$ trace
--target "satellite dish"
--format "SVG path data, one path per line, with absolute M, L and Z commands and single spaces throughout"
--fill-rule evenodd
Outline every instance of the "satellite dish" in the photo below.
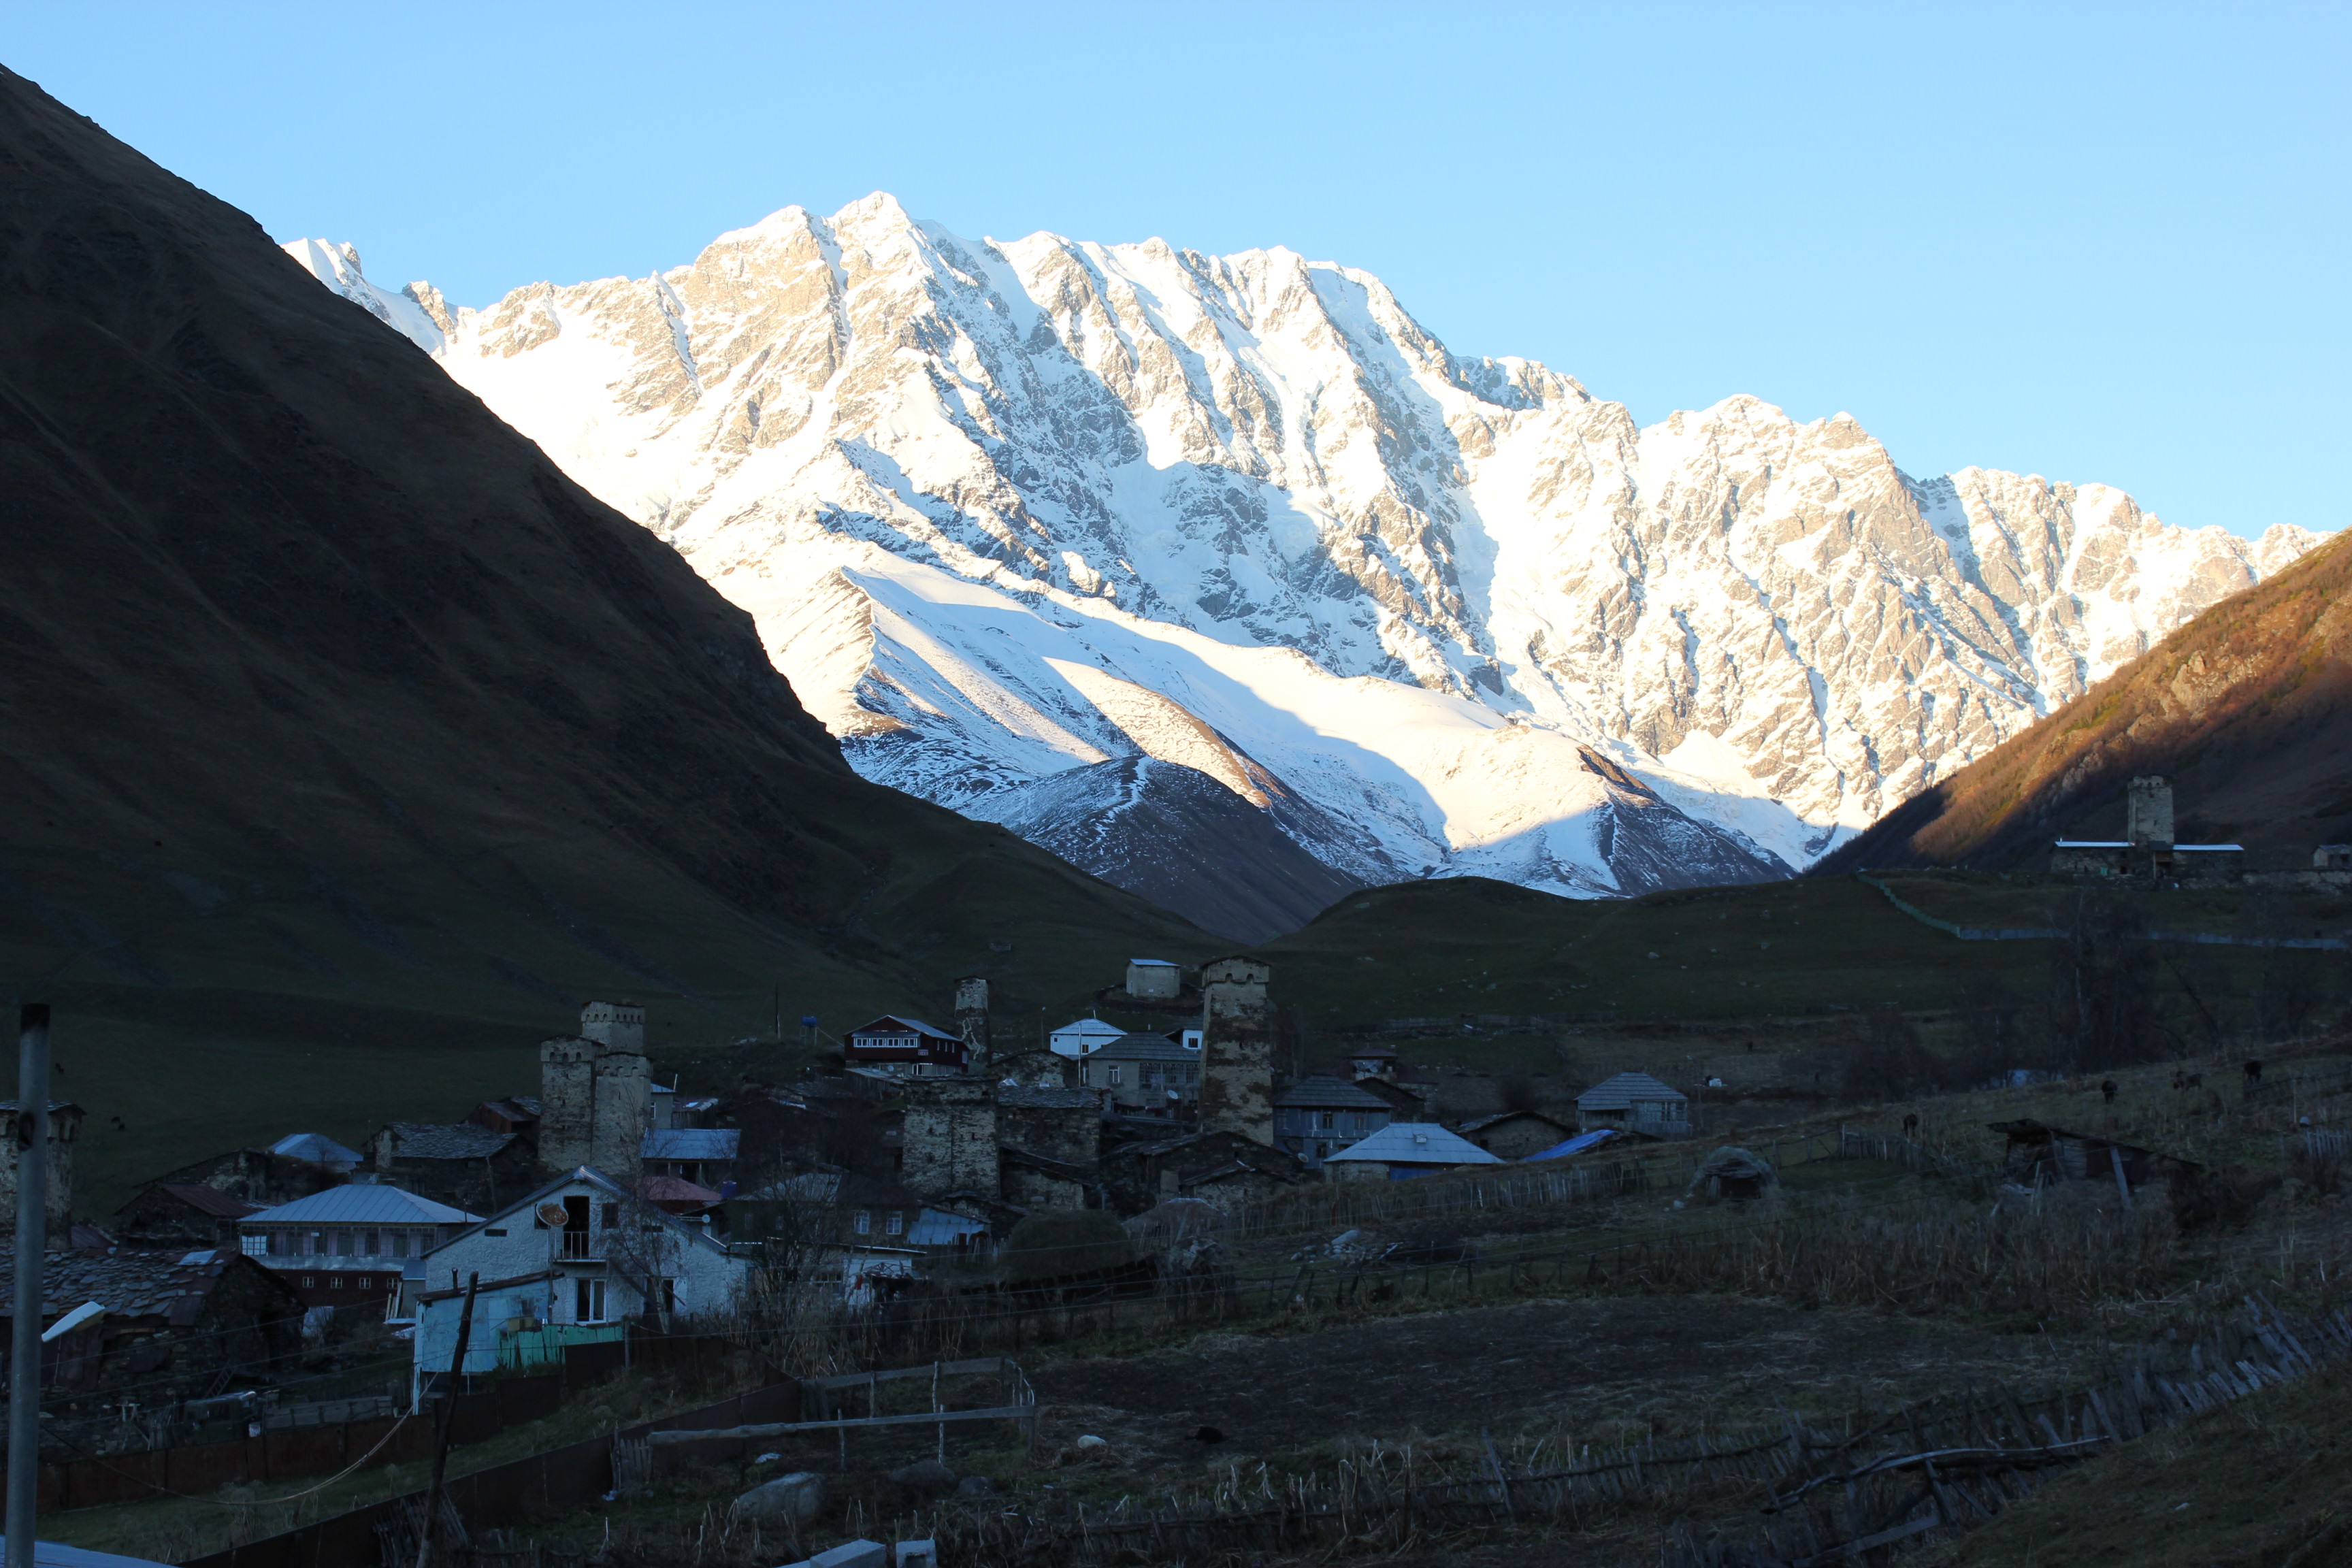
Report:
M 569 1215 L 562 1205 L 550 1203 L 540 1205 L 536 1211 L 538 1218 L 548 1227 L 560 1228 L 567 1225 Z

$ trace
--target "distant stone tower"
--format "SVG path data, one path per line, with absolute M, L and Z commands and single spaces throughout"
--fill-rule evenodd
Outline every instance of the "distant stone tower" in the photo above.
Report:
M 1204 965 L 1201 972 L 1203 1007 L 1199 1125 L 1202 1131 L 1231 1131 L 1272 1145 L 1274 1011 L 1267 994 L 1271 966 L 1252 957 L 1228 957 Z
M 956 1192 L 977 1192 L 995 1198 L 1000 1189 L 996 1086 L 983 1077 L 954 1077 L 908 1081 L 902 1134 L 902 1185 L 920 1197 L 936 1198 Z
M 2127 842 L 2135 847 L 2169 847 L 2174 842 L 2174 820 L 2172 791 L 2168 780 L 2158 775 L 2133 778 L 2128 784 L 2126 837 Z
M 956 981 L 954 1008 L 956 1029 L 969 1051 L 968 1073 L 985 1075 L 992 1057 L 989 1016 L 989 983 L 984 977 L 970 976 Z
M 562 1172 L 587 1163 L 617 1179 L 634 1178 L 641 1171 L 643 1137 L 652 1123 L 651 1067 L 644 1048 L 644 1007 L 629 1002 L 591 1002 L 583 1007 L 580 1037 L 548 1039 L 541 1047 L 541 1079 L 539 1159 L 543 1165 Z

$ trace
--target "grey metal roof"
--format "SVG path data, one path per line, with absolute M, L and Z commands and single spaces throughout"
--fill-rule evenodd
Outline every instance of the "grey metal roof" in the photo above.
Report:
M 911 1031 L 920 1037 L 927 1037 L 945 1041 L 961 1043 L 959 1036 L 941 1030 L 920 1020 L 900 1015 L 885 1015 L 850 1031 L 851 1036 L 879 1033 L 900 1034 Z M 886 1026 L 898 1026 L 892 1029 Z
M 1273 1106 L 1283 1109 L 1393 1110 L 1391 1102 L 1353 1084 L 1327 1075 L 1306 1078 L 1274 1096 Z
M 683 1161 L 729 1161 L 737 1158 L 740 1138 L 740 1129 L 651 1129 L 645 1134 L 641 1146 L 641 1158 Z
M 1324 1157 L 1326 1163 L 1361 1161 L 1389 1163 L 1448 1165 L 1501 1163 L 1500 1158 L 1434 1123 L 1393 1122 L 1345 1149 Z
M 397 1121 L 387 1124 L 385 1131 L 394 1136 L 395 1158 L 446 1160 L 477 1160 L 493 1156 L 515 1141 L 515 1134 L 499 1132 L 477 1123 L 437 1124 Z
M 471 1224 L 481 1217 L 395 1187 L 373 1183 L 340 1185 L 286 1204 L 254 1217 L 250 1223 L 273 1228 L 280 1225 L 338 1224 L 399 1226 Z
M 1636 1100 L 1668 1100 L 1678 1103 L 1686 1102 L 1686 1095 L 1650 1075 L 1636 1071 L 1627 1071 L 1614 1075 L 1577 1096 L 1576 1103 L 1581 1110 L 1630 1110 Z
M 1519 1117 L 1525 1117 L 1546 1123 L 1565 1132 L 1574 1131 L 1572 1121 L 1541 1110 L 1513 1109 L 1463 1123 L 1459 1130 L 1465 1134 L 1484 1130 Z

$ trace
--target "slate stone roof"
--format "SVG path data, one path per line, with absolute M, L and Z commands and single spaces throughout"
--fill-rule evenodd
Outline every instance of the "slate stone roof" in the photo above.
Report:
M 1392 1110 L 1391 1102 L 1351 1083 L 1332 1077 L 1319 1076 L 1304 1079 L 1276 1095 L 1271 1104 L 1279 1109 L 1333 1109 Z
M 205 1250 L 193 1252 L 121 1250 L 110 1255 L 50 1252 L 42 1260 L 44 1319 L 66 1313 L 89 1301 L 99 1301 L 111 1317 L 159 1317 L 180 1326 L 194 1321 L 215 1282 L 239 1255 L 233 1251 Z M 0 1246 L 0 1278 L 14 1274 L 14 1247 Z M 0 1317 L 7 1314 L 8 1303 L 0 1298 Z
M 393 1136 L 395 1159 L 460 1160 L 479 1160 L 496 1155 L 515 1141 L 515 1134 L 499 1132 L 475 1122 L 439 1124 L 394 1121 L 384 1130 Z
M 1614 1075 L 1577 1096 L 1576 1104 L 1583 1111 L 1630 1110 L 1636 1100 L 1650 1101 L 1663 1100 L 1676 1104 L 1686 1103 L 1686 1095 L 1650 1075 L 1633 1070 Z
M 998 1106 L 1019 1109 L 1059 1110 L 1099 1109 L 1101 1093 L 1094 1089 L 1034 1086 L 1000 1086 L 997 1096 Z

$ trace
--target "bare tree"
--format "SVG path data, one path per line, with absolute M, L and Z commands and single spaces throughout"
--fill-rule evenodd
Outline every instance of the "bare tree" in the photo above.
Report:
M 1842 1089 L 1850 1099 L 1884 1101 L 1906 1098 L 1933 1085 L 1939 1065 L 1921 1042 L 1916 1029 L 1900 1009 L 1890 1005 L 1875 1010 L 1868 1018 L 1868 1032 L 1863 1043 L 1846 1057 L 1842 1076 Z
M 2061 934 L 2053 943 L 2048 1012 L 2052 1037 L 2064 1068 L 2076 1072 L 2097 1071 L 2152 1059 L 2162 1039 L 2155 1023 L 2156 958 L 2137 896 L 2081 889 L 2065 908 Z

